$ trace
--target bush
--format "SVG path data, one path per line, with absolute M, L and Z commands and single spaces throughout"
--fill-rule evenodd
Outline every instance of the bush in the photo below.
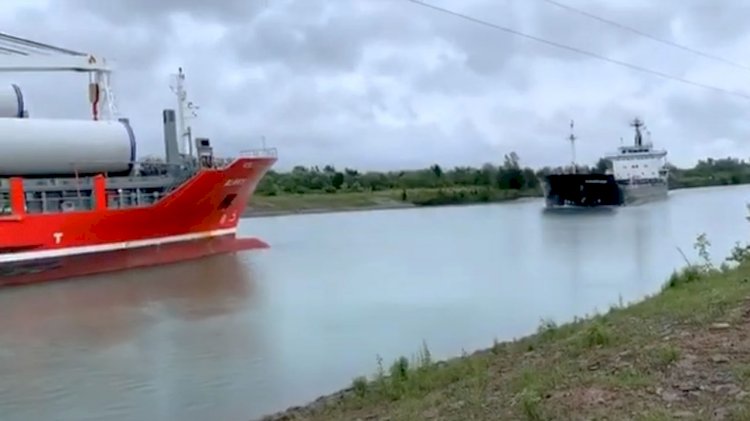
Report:
M 674 271 L 668 280 L 663 289 L 673 288 L 684 284 L 691 283 L 697 281 L 702 278 L 703 272 L 699 267 L 690 265 L 678 271 Z

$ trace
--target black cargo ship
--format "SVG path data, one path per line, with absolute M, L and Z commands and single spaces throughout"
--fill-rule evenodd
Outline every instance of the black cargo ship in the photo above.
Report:
M 567 139 L 571 142 L 572 154 L 572 162 L 569 172 L 564 172 L 549 174 L 544 177 L 543 184 L 546 206 L 548 208 L 585 208 L 622 206 L 624 199 L 623 194 L 613 174 L 578 173 L 578 168 L 575 162 L 575 143 L 576 137 L 573 133 L 573 124 L 571 120 L 571 133 Z
M 542 179 L 547 208 L 570 207 L 586 208 L 623 206 L 666 197 L 668 190 L 668 168 L 663 161 L 667 151 L 654 149 L 650 141 L 644 143 L 641 131 L 645 124 L 637 117 L 631 124 L 635 129 L 634 145 L 619 147 L 617 153 L 605 157 L 613 166 L 603 174 L 590 172 L 579 173 L 575 160 L 575 136 L 572 132 L 573 126 L 572 121 L 570 139 L 573 157 L 571 168 L 548 175 Z

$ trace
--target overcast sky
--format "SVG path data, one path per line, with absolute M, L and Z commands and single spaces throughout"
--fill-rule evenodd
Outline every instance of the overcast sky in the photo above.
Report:
M 3 32 L 103 56 L 116 61 L 115 87 L 120 112 L 131 119 L 139 141 L 139 155 L 163 154 L 161 109 L 175 106 L 169 79 L 179 66 L 185 67 L 190 98 L 201 106 L 200 118 L 192 123 L 198 135 L 210 137 L 220 155 L 259 145 L 261 136 L 280 150 L 279 168 L 329 163 L 366 169 L 386 169 L 426 166 L 435 162 L 448 166 L 502 162 L 503 155 L 514 150 L 526 166 L 562 165 L 570 160 L 569 120 L 576 120 L 578 162 L 589 163 L 633 137 L 627 121 L 637 115 L 645 120 L 656 146 L 668 149 L 670 162 L 683 167 L 707 156 L 750 157 L 750 101 L 659 78 L 506 34 L 399 0 L 1 0 L 0 23 Z M 750 72 L 672 48 L 559 8 L 540 0 L 427 0 L 432 3 L 539 36 L 669 74 L 750 95 Z M 743 0 L 558 0 L 662 38 L 750 65 L 750 2 Z M 33 117 L 87 117 L 86 76 L 42 74 L 0 74 L 0 83 L 21 83 Z

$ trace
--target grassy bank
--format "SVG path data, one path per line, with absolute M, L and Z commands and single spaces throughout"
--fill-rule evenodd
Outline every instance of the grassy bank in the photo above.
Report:
M 482 187 L 467 187 L 463 188 L 433 188 L 360 192 L 307 193 L 301 194 L 282 194 L 271 196 L 258 195 L 253 198 L 245 216 L 254 216 L 336 211 L 374 209 L 401 208 L 419 206 L 457 205 L 462 204 L 503 202 L 523 197 L 540 196 L 539 192 L 531 190 L 504 190 Z
M 715 269 L 705 260 L 674 275 L 667 281 L 661 293 L 628 307 L 619 305 L 604 314 L 558 326 L 551 322 L 542 322 L 536 334 L 513 342 L 495 343 L 491 348 L 445 362 L 433 362 L 426 347 L 411 359 L 401 358 L 372 377 L 355 379 L 350 388 L 301 408 L 295 408 L 267 419 L 349 420 L 364 419 L 412 420 L 417 419 L 465 420 L 494 419 L 544 420 L 551 419 L 635 419 L 639 420 L 694 419 L 750 419 L 750 269 L 745 250 L 737 248 L 736 255 L 739 265 Z M 707 242 L 700 238 L 697 247 L 701 256 L 707 258 Z
M 256 216 L 279 215 L 301 213 L 316 213 L 357 210 L 404 208 L 420 206 L 433 206 L 506 202 L 521 198 L 542 197 L 542 193 L 538 189 L 530 190 L 503 190 L 481 186 L 477 187 L 408 189 L 404 198 L 404 190 L 390 190 L 367 192 L 351 192 L 341 191 L 333 193 L 282 194 L 273 196 L 258 195 L 253 197 L 252 202 L 244 215 L 248 217 Z M 678 190 L 692 188 L 730 186 L 750 183 L 735 183 L 723 181 L 719 182 L 714 179 L 709 181 L 703 180 L 682 183 L 678 185 L 670 185 L 670 190 Z

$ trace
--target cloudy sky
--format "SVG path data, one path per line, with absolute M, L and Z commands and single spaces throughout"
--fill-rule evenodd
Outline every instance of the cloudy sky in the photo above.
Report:
M 197 134 L 211 138 L 219 154 L 260 146 L 262 136 L 280 151 L 279 167 L 330 163 L 367 169 L 387 169 L 425 166 L 435 162 L 448 166 L 502 162 L 503 155 L 514 150 L 528 166 L 558 165 L 569 161 L 568 124 L 575 119 L 579 162 L 589 163 L 633 137 L 627 121 L 637 115 L 646 121 L 656 145 L 668 149 L 671 162 L 682 167 L 706 156 L 750 158 L 750 101 L 667 80 L 493 30 L 401 0 L 1 0 L 0 31 L 98 55 L 116 61 L 115 87 L 120 114 L 131 119 L 139 141 L 139 155 L 162 154 L 161 108 L 174 106 L 169 77 L 180 65 L 186 69 L 190 98 L 201 106 L 200 117 L 192 123 Z M 431 3 L 521 31 L 682 78 L 750 95 L 750 72 L 669 47 L 538 0 L 427 0 Z M 750 29 L 746 22 L 750 7 L 747 0 L 558 0 L 651 34 L 750 66 Z M 62 74 L 0 74 L 0 83 L 18 82 L 24 88 L 32 117 L 87 117 L 86 76 Z

